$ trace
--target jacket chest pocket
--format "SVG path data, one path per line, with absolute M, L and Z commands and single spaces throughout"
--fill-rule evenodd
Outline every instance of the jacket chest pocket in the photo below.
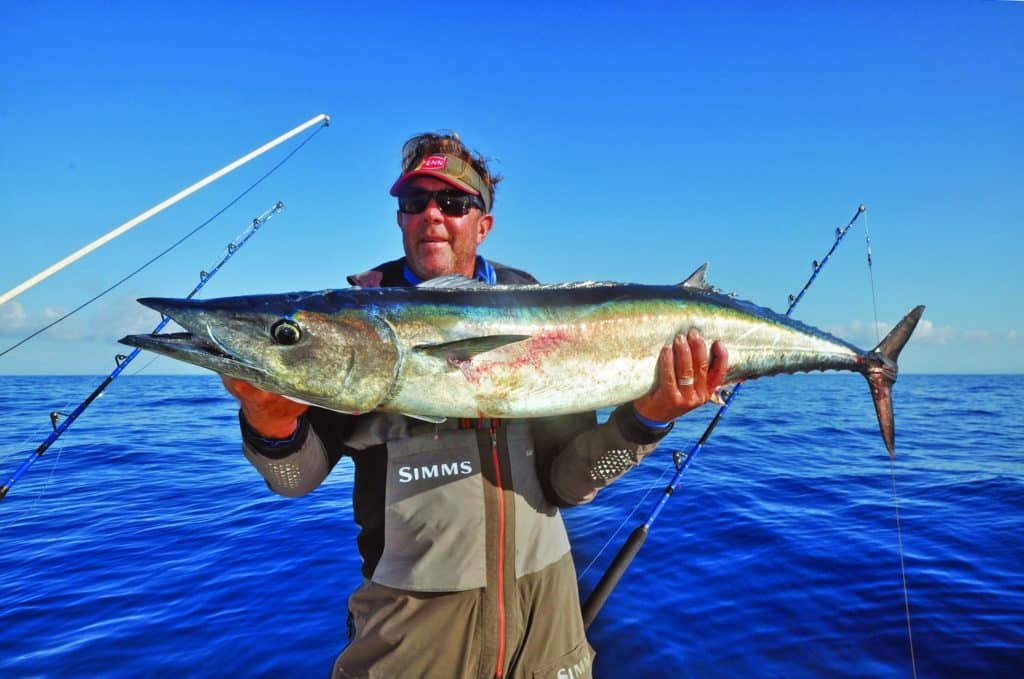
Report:
M 437 432 L 389 441 L 385 515 L 385 543 L 381 558 L 373 574 L 373 582 L 400 589 L 424 592 L 461 591 L 484 587 L 486 583 L 485 562 L 486 537 L 484 495 L 476 430 L 442 430 Z

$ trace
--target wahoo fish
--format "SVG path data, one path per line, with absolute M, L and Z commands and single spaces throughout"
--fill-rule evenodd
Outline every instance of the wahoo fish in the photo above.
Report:
M 683 283 L 669 286 L 588 282 L 551 285 L 488 285 L 460 276 L 447 276 L 406 288 L 358 288 L 199 300 L 146 298 L 139 302 L 173 319 L 189 332 L 128 336 L 119 341 L 247 381 L 262 389 L 299 401 L 346 413 L 389 411 L 438 422 L 448 417 L 530 418 L 594 410 L 633 401 L 656 386 L 659 351 L 679 333 L 695 327 L 709 343 L 720 339 L 730 352 L 726 384 L 783 373 L 832 370 L 860 372 L 868 380 L 885 446 L 894 455 L 895 427 L 890 393 L 897 376 L 897 358 L 924 311 L 923 305 L 912 309 L 873 350 L 863 350 L 835 336 L 749 302 L 719 293 L 705 282 L 703 266 Z

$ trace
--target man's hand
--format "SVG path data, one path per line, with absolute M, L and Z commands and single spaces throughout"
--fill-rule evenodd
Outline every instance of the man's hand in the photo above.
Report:
M 652 392 L 634 401 L 634 408 L 641 417 L 660 422 L 668 422 L 706 403 L 720 386 L 728 368 L 728 353 L 724 345 L 716 340 L 711 347 L 710 356 L 705 342 L 697 330 L 691 328 L 685 336 L 680 334 L 675 337 L 672 345 L 663 348 L 659 358 L 658 371 L 658 384 Z
M 260 435 L 270 439 L 286 439 L 294 433 L 298 426 L 297 418 L 308 409 L 308 405 L 295 402 L 279 395 L 264 391 L 244 381 L 221 375 L 222 380 L 228 392 L 238 399 L 247 422 Z

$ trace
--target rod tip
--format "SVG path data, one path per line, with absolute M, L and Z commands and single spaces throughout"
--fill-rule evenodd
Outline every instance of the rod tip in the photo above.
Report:
M 864 204 L 860 204 L 858 208 L 858 212 L 862 212 L 866 211 L 866 207 Z

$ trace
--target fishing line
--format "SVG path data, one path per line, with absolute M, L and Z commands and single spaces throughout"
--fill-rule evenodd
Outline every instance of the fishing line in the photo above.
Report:
M 233 206 L 273 174 L 288 161 L 325 127 L 321 126 L 316 129 L 309 135 L 294 149 L 268 171 L 209 218 L 197 226 L 171 245 L 116 282 L 112 285 L 60 317 L 0 352 L 0 358 L 68 318 L 112 291 L 178 247 L 183 243 L 208 225 Z
M 143 372 L 147 369 L 157 360 L 162 356 L 158 354 L 153 356 L 150 360 L 134 372 L 129 375 L 134 376 L 139 374 Z
M 621 522 L 584 569 L 577 577 L 578 581 L 582 581 L 591 569 L 601 557 L 608 547 L 614 542 L 618 535 L 638 510 L 641 505 L 645 503 L 650 494 L 660 485 L 667 474 L 670 468 L 665 466 L 658 478 L 648 485 L 647 490 L 634 506 L 628 514 Z
M 25 448 L 28 444 L 30 440 L 37 438 L 40 430 L 44 430 L 45 426 L 43 423 L 38 423 L 31 428 L 31 431 L 26 431 L 21 441 L 11 447 L 16 450 Z M 71 405 L 72 401 L 67 401 L 59 410 L 55 410 L 50 412 L 51 426 L 51 430 L 54 425 L 54 415 L 65 415 Z
M 899 558 L 902 580 L 910 656 L 912 667 L 912 676 L 916 679 L 917 676 L 909 600 L 909 591 L 906 571 L 898 497 L 896 487 L 896 480 L 894 459 L 890 457 L 890 473 L 892 484 L 893 501 L 895 510 L 899 553 Z
M 62 444 L 57 447 L 57 454 L 48 474 L 47 478 L 42 487 L 37 494 L 29 508 L 26 512 L 26 516 L 31 516 L 35 508 L 39 501 L 45 494 L 60 462 L 65 446 Z
M 24 434 L 21 441 L 16 443 L 12 446 L 12 450 L 16 452 L 25 448 L 29 443 L 29 441 L 35 439 L 40 431 L 43 430 L 44 425 L 40 423 Z M 67 410 L 67 405 L 65 405 L 64 410 Z M 11 457 L 16 453 L 12 452 Z
M 905 558 L 898 498 L 894 458 L 890 457 L 890 472 L 893 502 L 896 522 L 898 545 L 898 551 L 907 627 L 910 656 L 912 668 L 912 676 L 916 679 L 917 675 L 915 655 L 913 640 L 908 581 L 906 571 Z M 877 310 L 876 291 L 873 275 L 873 261 L 867 220 L 865 216 L 865 228 L 866 252 L 874 316 L 874 325 L 877 344 L 880 340 L 880 330 Z
M 881 341 L 877 307 L 877 303 L 874 278 L 873 277 L 873 262 L 869 230 L 868 227 L 868 218 L 865 214 L 864 226 L 865 230 L 866 249 L 866 253 L 869 275 L 872 300 L 874 319 L 874 325 L 876 346 Z
M 64 447 L 65 446 L 61 445 L 57 447 L 57 454 L 50 468 L 50 472 L 44 485 L 36 494 L 30 506 L 23 516 L 31 516 L 34 511 L 36 506 L 45 493 L 61 458 Z M 15 449 L 22 449 L 28 444 L 29 440 L 36 436 L 36 432 L 27 432 L 20 443 L 15 446 Z M 66 401 L 63 407 L 58 411 L 51 411 L 51 423 L 54 422 L 54 415 L 65 413 L 70 407 L 73 401 Z M 17 525 L 18 521 L 16 520 L 10 524 L 3 527 L 8 528 Z M 43 425 L 39 424 L 34 429 L 42 429 Z

